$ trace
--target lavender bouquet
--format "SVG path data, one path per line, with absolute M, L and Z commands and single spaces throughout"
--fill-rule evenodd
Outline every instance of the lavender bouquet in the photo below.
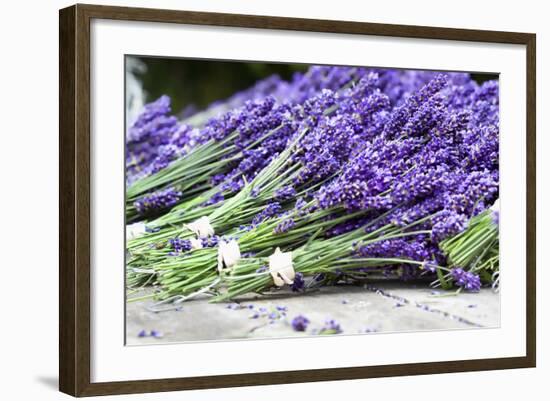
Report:
M 178 123 L 175 117 L 167 116 L 170 110 L 168 97 L 163 97 L 148 106 L 129 130 L 127 142 L 127 162 L 128 180 L 126 213 L 128 221 L 136 220 L 138 216 L 147 217 L 154 216 L 208 189 L 214 183 L 223 181 L 226 185 L 221 189 L 234 191 L 244 185 L 243 176 L 249 180 L 279 152 L 283 149 L 292 131 L 293 111 L 301 113 L 304 103 L 324 90 L 338 91 L 367 73 L 365 69 L 343 67 L 312 67 L 307 74 L 310 78 L 305 81 L 297 77 L 291 84 L 280 80 L 272 91 L 285 101 L 279 101 L 272 95 L 250 99 L 243 102 L 229 102 L 240 106 L 217 117 L 210 118 L 201 130 L 192 129 L 190 125 Z
M 360 69 L 341 67 L 314 67 L 289 83 L 273 80 L 269 84 L 237 95 L 228 101 L 226 117 L 250 109 L 231 130 L 225 130 L 219 141 L 213 133 L 231 117 L 210 120 L 202 130 L 178 127 L 186 139 L 178 156 L 153 173 L 137 179 L 127 216 L 164 214 L 146 223 L 150 232 L 129 242 L 128 285 L 132 287 L 155 283 L 158 291 L 150 295 L 162 300 L 180 302 L 197 294 L 210 293 L 219 301 L 288 284 L 295 291 L 322 284 L 378 278 L 427 279 L 446 288 L 453 286 L 476 292 L 483 283 L 498 283 L 498 230 L 495 226 L 495 212 L 489 209 L 498 197 L 498 83 L 492 80 L 479 85 L 466 74 L 441 74 L 420 72 Z M 209 232 L 192 229 L 195 221 L 208 218 Z M 269 266 L 272 258 L 287 260 L 280 271 Z M 288 262 L 292 265 L 292 280 L 288 275 Z M 229 246 L 233 253 L 226 257 Z
M 478 221 L 488 222 L 485 214 L 472 218 L 469 230 L 446 241 L 444 239 L 464 229 L 468 213 L 474 216 L 495 198 L 498 184 L 491 153 L 477 163 L 465 163 L 463 158 L 471 153 L 469 146 L 463 146 L 463 139 L 470 139 L 467 115 L 451 106 L 445 112 L 441 111 L 441 98 L 434 94 L 443 88 L 441 79 L 437 79 L 394 111 L 383 133 L 402 133 L 407 137 L 398 141 L 403 153 L 399 153 L 387 141 L 379 148 L 370 149 L 355 160 L 343 174 L 341 179 L 327 185 L 319 199 L 319 205 L 326 208 L 340 203 L 350 210 L 397 208 L 390 216 L 393 226 L 385 226 L 389 233 L 382 232 L 379 238 L 364 236 L 339 236 L 333 243 L 336 249 L 328 241 L 315 250 L 307 247 L 307 256 L 303 256 L 305 249 L 296 249 L 296 270 L 302 274 L 346 273 L 355 279 L 382 272 L 387 275 L 398 266 L 401 275 L 414 276 L 428 272 L 437 273 L 440 283 L 447 285 L 449 281 L 468 290 L 479 290 L 480 280 L 476 274 L 485 270 L 486 264 L 467 271 L 455 267 L 457 263 L 467 263 L 482 250 L 491 249 L 495 229 L 482 230 Z M 252 290 L 261 291 L 273 284 L 268 273 L 260 271 L 266 260 L 250 259 L 238 264 L 233 276 L 228 278 L 230 284 L 226 294 L 218 296 L 215 300 L 224 300 Z M 407 141 L 426 131 L 430 133 L 423 143 L 416 148 Z M 411 224 L 425 229 L 408 234 L 405 228 Z M 452 252 L 450 267 L 445 267 L 446 261 L 443 252 Z M 391 173 L 404 171 L 404 175 L 391 177 Z M 373 170 L 370 163 L 383 162 Z M 481 242 L 477 241 L 483 233 L 487 236 Z M 333 250 L 327 255 L 323 254 L 327 248 Z M 389 169 L 382 169 L 385 163 L 389 163 Z M 372 157 L 382 152 L 380 159 Z M 413 239 L 400 238 L 412 235 Z M 400 156 L 392 159 L 392 153 Z M 484 142 L 491 138 L 481 137 Z
M 340 202 L 347 209 L 357 209 L 374 211 L 394 206 L 398 202 L 417 205 L 419 199 L 424 199 L 428 193 L 439 191 L 439 197 L 452 195 L 448 187 L 446 192 L 435 186 L 430 187 L 436 176 L 446 172 L 440 165 L 449 163 L 448 159 L 444 158 L 434 163 L 434 155 L 442 154 L 444 150 L 457 146 L 452 139 L 468 122 L 452 107 L 445 114 L 440 112 L 442 102 L 440 97 L 435 95 L 442 90 L 446 83 L 444 79 L 440 78 L 434 81 L 392 114 L 392 118 L 401 118 L 401 124 L 388 123 L 383 132 L 383 141 L 374 141 L 362 157 L 357 157 L 344 174 L 347 180 L 329 184 L 324 189 L 317 203 L 326 209 L 335 208 L 335 202 Z M 216 260 L 197 253 L 196 257 L 186 258 L 183 263 L 170 263 L 159 266 L 161 273 L 161 282 L 169 289 L 164 295 L 180 291 L 187 293 L 200 288 L 204 284 L 211 288 L 212 281 L 216 281 L 211 269 L 207 268 Z M 255 230 L 242 236 L 238 241 L 245 251 L 255 250 L 277 243 L 281 245 L 292 243 L 296 244 L 305 233 L 303 227 L 285 237 L 267 236 Z M 378 164 L 382 162 L 393 165 L 388 171 L 396 172 L 396 179 L 385 179 L 395 187 L 377 188 L 382 193 L 370 194 L 365 191 L 356 195 L 350 190 L 357 189 L 359 184 L 368 183 L 367 177 L 380 168 Z M 363 264 L 398 262 L 404 263 L 404 259 L 396 257 L 395 249 L 414 249 L 406 244 L 399 243 L 400 247 L 394 247 L 392 255 L 381 255 L 385 258 L 369 258 L 364 255 L 375 251 L 366 246 L 360 247 L 359 252 L 363 257 L 355 257 L 352 264 L 339 256 L 333 259 L 345 264 L 348 269 Z M 402 133 L 403 127 L 411 126 L 410 121 L 414 122 L 420 133 L 428 127 L 418 125 L 418 109 L 422 110 L 423 116 L 433 137 L 428 139 L 421 136 L 416 148 L 413 141 L 395 140 L 396 133 Z M 427 260 L 414 261 L 422 256 L 425 260 L 426 250 L 421 245 L 422 235 L 433 234 L 431 231 L 413 233 L 420 245 L 406 256 L 412 264 L 426 266 Z M 455 215 L 441 214 L 431 216 L 439 223 L 435 223 L 436 237 L 457 228 L 452 226 Z M 276 223 L 274 234 L 289 231 L 297 222 L 288 219 L 280 221 L 270 221 L 271 227 Z M 446 185 L 458 189 L 456 183 L 468 172 L 456 171 L 454 176 L 448 175 Z M 395 238 L 382 236 L 374 241 L 384 243 L 385 252 L 389 250 L 387 244 L 389 240 L 397 240 L 404 232 L 399 230 L 394 232 Z M 316 225 L 312 223 L 311 216 L 308 216 L 306 230 L 322 229 L 329 226 L 326 221 Z M 412 212 L 416 217 L 422 217 L 418 210 L 409 207 L 406 214 L 401 210 L 401 219 L 408 214 L 408 220 Z M 405 153 L 415 162 L 412 166 L 401 162 Z M 364 266 L 360 270 L 360 274 L 373 273 Z M 332 223 L 338 223 L 349 218 L 345 215 Z M 400 145 L 402 150 L 409 153 L 396 152 L 396 144 Z M 338 195 L 339 188 L 341 193 L 352 193 L 352 197 Z M 410 188 L 424 188 L 419 192 L 409 191 Z M 414 131 L 409 130 L 410 139 L 416 137 Z M 437 208 L 439 203 L 432 199 L 432 207 Z M 430 211 L 425 204 L 422 213 L 426 214 Z M 447 227 L 442 227 L 442 221 L 448 219 Z M 202 273 L 201 280 L 197 280 L 197 271 Z M 427 264 L 433 270 L 435 261 Z M 447 141 L 439 140 L 447 134 Z M 419 165 L 422 173 L 418 174 L 417 169 Z M 427 119 L 428 111 L 433 115 Z M 351 248 L 348 243 L 343 249 Z M 350 219 L 358 216 L 351 214 Z M 407 187 L 406 180 L 411 179 Z M 349 241 L 358 239 L 354 236 Z M 367 185 L 374 189 L 375 185 Z M 372 155 L 379 155 L 378 159 Z M 360 171 L 362 176 L 356 175 Z
M 228 229 L 238 227 L 243 224 L 256 223 L 284 209 L 288 202 L 314 189 L 335 174 L 346 159 L 378 131 L 385 116 L 388 105 L 387 97 L 376 88 L 377 76 L 370 74 L 361 79 L 358 83 L 340 94 L 327 90 L 307 101 L 304 106 L 305 115 L 300 119 L 301 123 L 297 131 L 297 137 L 281 154 L 276 154 L 269 165 L 263 169 L 231 199 L 225 199 L 221 193 L 217 203 L 209 202 L 205 206 L 184 212 L 178 207 L 148 225 L 153 228 L 157 225 L 171 224 L 154 233 L 132 241 L 128 245 L 129 251 L 135 255 L 150 252 L 147 244 L 153 241 L 167 241 L 171 239 L 188 239 L 192 232 L 181 224 L 200 217 L 207 216 L 217 234 L 223 233 Z M 370 128 L 364 129 L 367 124 Z

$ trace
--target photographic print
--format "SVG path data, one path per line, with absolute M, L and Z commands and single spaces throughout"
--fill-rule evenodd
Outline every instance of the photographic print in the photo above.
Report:
M 126 127 L 125 137 L 126 233 L 126 345 L 337 335 L 363 335 L 390 332 L 492 328 L 500 325 L 499 266 L 499 85 L 498 74 L 397 69 L 374 67 L 289 64 L 132 56 L 125 57 Z
M 376 23 L 88 5 L 79 4 L 60 10 L 59 31 L 59 387 L 62 392 L 76 396 L 139 393 L 536 367 L 536 34 Z

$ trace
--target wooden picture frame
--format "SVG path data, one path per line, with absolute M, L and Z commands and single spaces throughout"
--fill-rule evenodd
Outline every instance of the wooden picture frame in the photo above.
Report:
M 59 245 L 60 267 L 59 318 L 59 387 L 62 392 L 75 396 L 82 396 L 214 388 L 352 379 L 534 367 L 536 359 L 536 269 L 535 265 L 536 243 L 536 198 L 535 167 L 536 151 L 535 128 L 536 113 L 535 60 L 536 39 L 535 34 L 336 21 L 243 15 L 86 5 L 79 4 L 60 10 L 59 20 L 60 34 L 60 66 L 59 75 L 60 107 L 59 222 L 60 226 Z M 92 383 L 90 379 L 91 346 L 90 319 L 90 173 L 90 21 L 95 18 L 104 19 L 234 27 L 400 37 L 411 38 L 515 44 L 526 46 L 527 100 L 526 138 L 527 144 L 527 191 L 526 264 L 527 268 L 526 289 L 526 356 L 518 357 L 359 367 L 337 368 L 214 376 Z

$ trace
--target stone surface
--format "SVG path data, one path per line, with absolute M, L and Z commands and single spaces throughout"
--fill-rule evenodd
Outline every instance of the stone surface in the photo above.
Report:
M 155 312 L 149 309 L 155 302 L 148 300 L 127 303 L 127 345 L 173 342 L 225 340 L 251 338 L 287 337 L 315 335 L 328 319 L 336 319 L 345 334 L 432 330 L 469 329 L 498 327 L 500 323 L 500 296 L 489 289 L 482 289 L 481 293 L 451 295 L 441 291 L 433 291 L 430 287 L 399 283 L 384 283 L 365 286 L 346 286 L 324 287 L 316 291 L 305 294 L 295 294 L 284 291 L 268 296 L 253 296 L 240 298 L 237 303 L 211 304 L 207 298 L 191 300 L 181 304 L 179 309 Z M 310 322 L 305 332 L 298 332 L 292 329 L 291 320 L 298 315 L 306 316 Z M 161 334 L 156 337 L 138 335 L 143 329 L 147 332 L 154 330 Z M 146 295 L 146 291 L 132 296 Z

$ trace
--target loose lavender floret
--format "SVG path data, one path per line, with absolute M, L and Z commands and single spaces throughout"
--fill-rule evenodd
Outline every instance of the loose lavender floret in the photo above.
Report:
M 296 331 L 305 332 L 310 322 L 308 318 L 302 315 L 298 315 L 292 320 L 291 324 L 293 329 Z
M 298 292 L 304 290 L 305 288 L 305 283 L 303 274 L 299 272 L 298 271 L 295 275 L 293 282 L 291 286 L 291 290 L 294 292 Z
M 343 331 L 339 323 L 333 319 L 330 319 L 325 322 L 324 326 L 320 329 L 319 334 L 323 335 L 334 334 L 339 334 L 343 332 Z
M 150 334 L 153 338 L 157 338 L 158 339 L 163 337 L 164 336 L 162 332 L 155 330 L 151 330 Z

